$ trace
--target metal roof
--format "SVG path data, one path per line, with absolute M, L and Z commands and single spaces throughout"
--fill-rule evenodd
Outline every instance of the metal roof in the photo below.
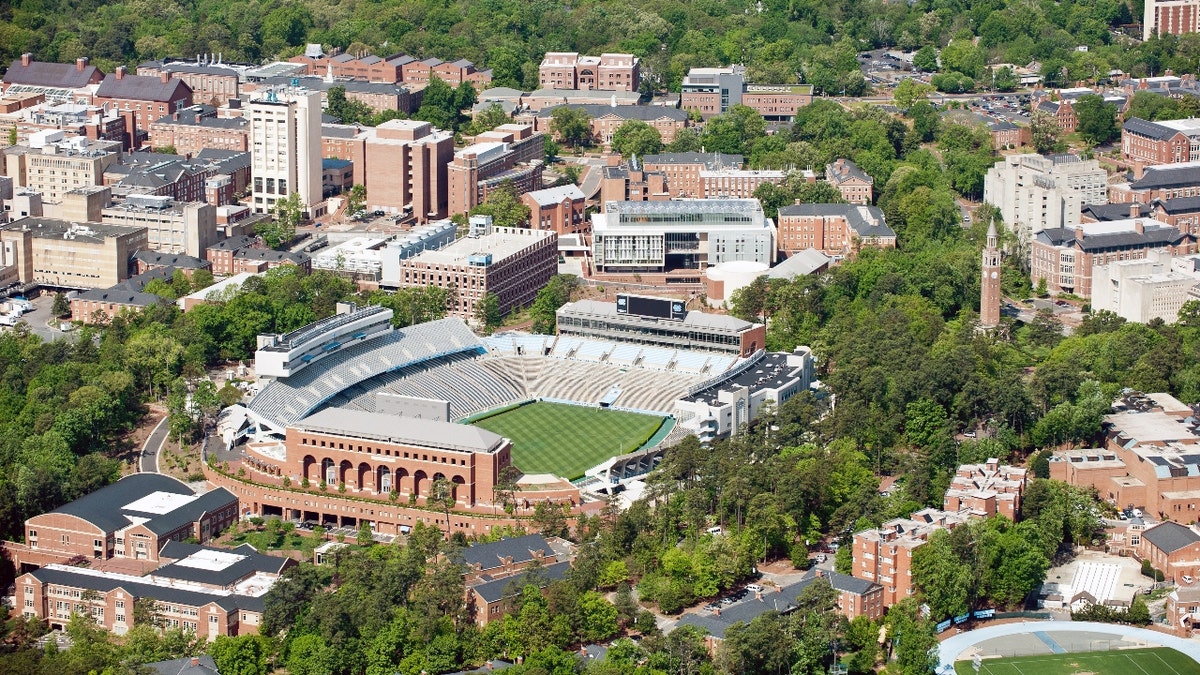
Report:
M 480 427 L 446 422 L 345 409 L 327 408 L 294 423 L 294 427 L 302 431 L 320 432 L 377 439 L 399 444 L 438 448 L 463 452 L 490 453 L 499 448 L 503 442 L 503 437 Z

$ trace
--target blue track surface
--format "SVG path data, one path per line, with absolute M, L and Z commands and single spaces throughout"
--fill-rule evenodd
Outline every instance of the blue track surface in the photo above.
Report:
M 1048 646 L 1053 654 L 1063 654 L 1068 652 L 1060 645 L 1047 633 L 1039 631 L 1032 633 L 1041 641 Z

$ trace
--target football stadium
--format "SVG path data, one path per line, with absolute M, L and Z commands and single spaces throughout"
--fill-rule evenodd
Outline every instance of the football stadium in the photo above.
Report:
M 614 493 L 635 497 L 642 477 L 655 467 L 668 447 L 692 433 L 706 441 L 738 431 L 767 403 L 779 404 L 813 385 L 811 350 L 799 347 L 793 354 L 764 351 L 765 326 L 731 317 L 685 310 L 682 301 L 619 295 L 617 302 L 577 301 L 559 309 L 557 336 L 510 332 L 479 338 L 461 319 L 451 318 L 395 329 L 389 308 L 345 305 L 333 316 L 287 334 L 259 336 L 255 361 L 257 392 L 247 404 L 226 410 L 218 428 L 232 462 L 223 479 L 243 478 L 244 512 L 347 525 L 369 516 L 373 526 L 402 532 L 406 521 L 428 517 L 402 508 L 426 505 L 434 482 L 445 478 L 454 488 L 455 512 L 464 515 L 461 527 L 475 528 L 470 513 L 496 513 L 496 485 L 501 471 L 511 463 L 521 472 L 521 504 L 547 500 L 579 506 Z M 397 505 L 397 509 L 372 509 L 340 502 L 367 499 Z M 265 486 L 315 491 L 321 499 L 302 499 Z

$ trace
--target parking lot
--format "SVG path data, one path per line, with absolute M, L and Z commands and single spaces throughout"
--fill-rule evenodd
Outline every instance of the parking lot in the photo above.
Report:
M 60 324 L 57 320 L 52 322 L 51 309 L 55 295 L 51 293 L 45 293 L 29 300 L 34 306 L 34 311 L 24 314 L 21 318 L 21 322 L 27 324 L 32 332 L 48 342 L 64 337 L 72 339 L 79 334 L 73 330 L 75 326 L 71 326 L 72 330 L 65 332 L 59 329 Z M 5 330 L 10 330 L 6 326 Z

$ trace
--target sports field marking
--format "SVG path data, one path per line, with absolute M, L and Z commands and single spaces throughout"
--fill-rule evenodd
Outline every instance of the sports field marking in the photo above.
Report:
M 1178 671 L 1171 666 L 1164 660 L 1161 657 L 1157 652 L 1148 652 L 1157 659 L 1167 668 L 1173 673 L 1180 675 Z
M 1151 675 L 1127 654 L 1126 653 L 1125 657 L 1128 661 L 1141 671 L 1147 675 Z

